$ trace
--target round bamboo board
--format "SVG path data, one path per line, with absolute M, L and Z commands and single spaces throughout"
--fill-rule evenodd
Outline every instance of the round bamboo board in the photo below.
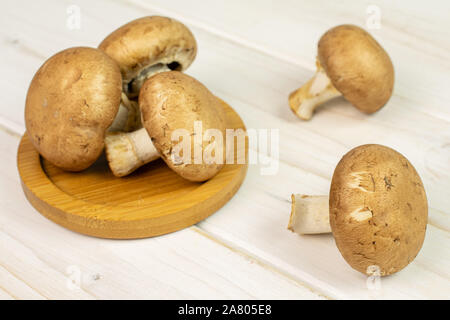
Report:
M 120 178 L 114 177 L 109 169 L 103 154 L 96 163 L 86 170 L 76 173 L 63 171 L 42 158 L 34 148 L 25 133 L 21 140 L 18 152 L 18 167 L 24 192 L 30 203 L 44 216 L 60 225 L 77 232 L 103 238 L 125 239 L 142 238 L 162 235 L 188 227 L 204 219 L 219 209 L 237 192 L 245 177 L 248 165 L 246 160 L 244 164 L 227 164 L 214 178 L 202 183 L 191 182 L 183 179 L 170 170 L 161 159 L 145 165 L 129 176 Z M 235 111 L 223 102 L 229 121 L 228 128 L 245 129 L 243 122 Z M 238 145 L 235 140 L 235 157 L 240 154 L 236 149 Z M 248 153 L 248 143 L 245 143 L 245 158 Z

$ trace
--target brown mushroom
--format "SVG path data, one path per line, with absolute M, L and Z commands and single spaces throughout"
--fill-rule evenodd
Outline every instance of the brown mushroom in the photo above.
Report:
M 121 96 L 121 74 L 115 62 L 108 56 L 98 49 L 83 47 L 76 47 L 67 49 L 56 54 L 47 60 L 39 69 L 32 80 L 28 90 L 25 109 L 25 120 L 28 136 L 34 146 L 42 156 L 55 165 L 63 169 L 71 171 L 80 171 L 90 166 L 99 156 L 103 150 L 105 133 L 111 126 L 117 129 L 123 129 L 129 121 L 127 112 L 120 112 L 120 116 L 116 117 L 120 108 Z
M 188 28 L 178 21 L 165 17 L 153 16 L 136 19 L 122 26 L 113 32 L 104 39 L 98 47 L 115 60 L 119 66 L 122 74 L 123 88 L 124 93 L 131 99 L 137 97 L 140 89 L 146 79 L 159 72 L 174 70 L 183 71 L 188 68 L 196 56 L 197 48 L 195 38 Z
M 340 160 L 333 174 L 329 196 L 312 196 L 293 195 L 292 210 L 288 228 L 298 234 L 325 233 L 330 231 L 330 225 L 338 248 L 346 261 L 356 270 L 369 274 L 372 266 L 378 267 L 381 275 L 390 275 L 402 269 L 412 261 L 421 249 L 425 236 L 428 213 L 427 199 L 421 179 L 413 166 L 403 155 L 388 147 L 373 144 L 359 146 L 350 151 Z
M 171 169 L 184 178 L 191 181 L 203 181 L 209 179 L 219 172 L 223 166 L 226 155 L 225 150 L 226 146 L 222 139 L 225 137 L 226 119 L 220 100 L 211 93 L 205 86 L 195 79 L 180 72 L 172 71 L 156 74 L 146 81 L 140 91 L 139 102 L 144 127 L 134 132 L 109 134 L 105 140 L 107 158 L 112 172 L 117 176 L 127 175 L 141 166 L 161 156 L 166 163 Z
M 331 99 L 342 95 L 346 99 L 362 112 L 370 114 L 376 112 L 386 104 L 392 95 L 394 83 L 394 69 L 389 56 L 376 40 L 368 33 L 359 27 L 352 25 L 340 25 L 329 30 L 322 36 L 318 44 L 317 71 L 313 78 L 299 89 L 291 93 L 289 97 L 289 105 L 293 112 L 301 119 L 308 120 L 312 117 L 314 110 L 320 105 Z

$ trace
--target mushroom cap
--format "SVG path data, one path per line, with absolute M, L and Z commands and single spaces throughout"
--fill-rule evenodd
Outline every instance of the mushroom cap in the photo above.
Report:
M 191 181 L 204 181 L 209 179 L 219 172 L 223 165 L 226 153 L 225 148 L 227 143 L 223 142 L 223 159 L 218 163 L 207 163 L 203 161 L 199 163 L 195 163 L 194 145 L 195 141 L 194 126 L 194 121 L 201 121 L 202 127 L 202 138 L 208 129 L 216 129 L 220 131 L 224 139 L 226 135 L 226 117 L 220 100 L 216 97 L 202 84 L 192 77 L 176 71 L 171 71 L 154 75 L 146 81 L 141 89 L 139 97 L 139 103 L 141 110 L 142 122 L 162 158 L 170 168 L 182 177 Z M 191 139 L 191 158 L 190 163 L 183 163 L 174 153 L 174 146 L 179 144 L 178 140 L 172 141 L 172 133 L 179 129 L 186 129 Z M 201 149 L 203 154 L 209 142 L 202 139 Z
M 168 64 L 170 68 L 178 71 L 182 71 L 188 68 L 196 56 L 197 48 L 196 41 L 190 30 L 183 24 L 173 19 L 159 16 L 150 16 L 134 20 L 120 27 L 107 36 L 98 47 L 115 60 L 119 66 L 122 73 L 123 82 L 126 86 L 131 80 L 137 76 L 142 69 L 150 65 L 159 63 Z
M 379 275 L 389 275 L 401 270 L 413 260 L 421 249 L 426 232 L 428 211 L 427 200 L 423 184 L 413 165 L 404 156 L 392 149 L 384 146 L 372 144 L 357 147 L 348 152 L 339 162 L 334 172 L 331 184 L 329 205 L 330 215 L 330 223 L 337 246 L 345 260 L 355 269 L 366 274 L 371 274 L 378 267 Z
M 375 112 L 384 106 L 392 95 L 394 83 L 394 69 L 390 58 L 384 49 L 380 45 L 368 32 L 354 25 L 340 25 L 329 30 L 322 36 L 318 44 L 318 59 L 336 89 L 342 93 L 345 98 L 360 110 L 366 113 L 371 113 Z
M 34 76 L 28 90 L 25 109 L 25 120 L 28 136 L 34 146 L 43 157 L 55 165 L 65 170 L 72 171 L 80 171 L 90 166 L 101 154 L 104 144 L 103 140 L 105 132 L 114 120 L 119 107 L 121 96 L 121 74 L 115 62 L 103 52 L 97 49 L 85 47 L 76 47 L 64 50 L 50 57 L 40 68 Z

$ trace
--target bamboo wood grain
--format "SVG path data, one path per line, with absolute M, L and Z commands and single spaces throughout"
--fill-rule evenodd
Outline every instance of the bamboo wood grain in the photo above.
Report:
M 219 209 L 237 192 L 245 177 L 248 164 L 228 164 L 213 178 L 203 183 L 190 182 L 180 177 L 168 168 L 162 160 L 155 161 L 141 168 L 128 177 L 118 178 L 112 175 L 103 155 L 92 167 L 79 173 L 65 172 L 40 157 L 25 134 L 19 145 L 17 161 L 23 189 L 28 200 L 39 212 L 49 219 L 71 230 L 96 237 L 122 239 L 143 238 L 161 235 L 185 228 L 201 221 Z M 231 107 L 223 103 L 229 122 L 228 128 L 245 129 L 243 122 Z M 235 161 L 238 154 L 235 143 Z M 248 144 L 244 153 L 247 154 Z

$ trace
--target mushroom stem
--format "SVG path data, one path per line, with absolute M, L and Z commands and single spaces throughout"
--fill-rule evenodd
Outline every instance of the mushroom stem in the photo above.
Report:
M 129 100 L 127 96 L 122 92 L 121 101 L 119 109 L 113 122 L 108 129 L 109 132 L 123 131 L 126 132 L 132 131 L 138 128 L 142 127 L 139 107 L 137 101 Z
M 120 177 L 127 175 L 143 165 L 157 159 L 160 156 L 158 152 L 155 148 L 145 128 L 142 128 L 132 132 L 108 132 L 105 138 L 105 144 L 106 156 L 111 170 L 115 176 Z
M 329 219 L 329 196 L 313 196 L 297 194 L 292 194 L 292 202 L 291 213 L 288 228 L 290 230 L 301 235 L 308 234 L 330 233 L 331 229 Z
M 324 69 L 323 69 L 317 60 L 317 71 L 313 78 L 310 80 L 300 88 L 290 94 L 289 99 L 289 105 L 293 112 L 300 118 L 304 120 L 310 120 L 315 109 L 320 105 L 334 98 L 342 95 L 332 84 Z

